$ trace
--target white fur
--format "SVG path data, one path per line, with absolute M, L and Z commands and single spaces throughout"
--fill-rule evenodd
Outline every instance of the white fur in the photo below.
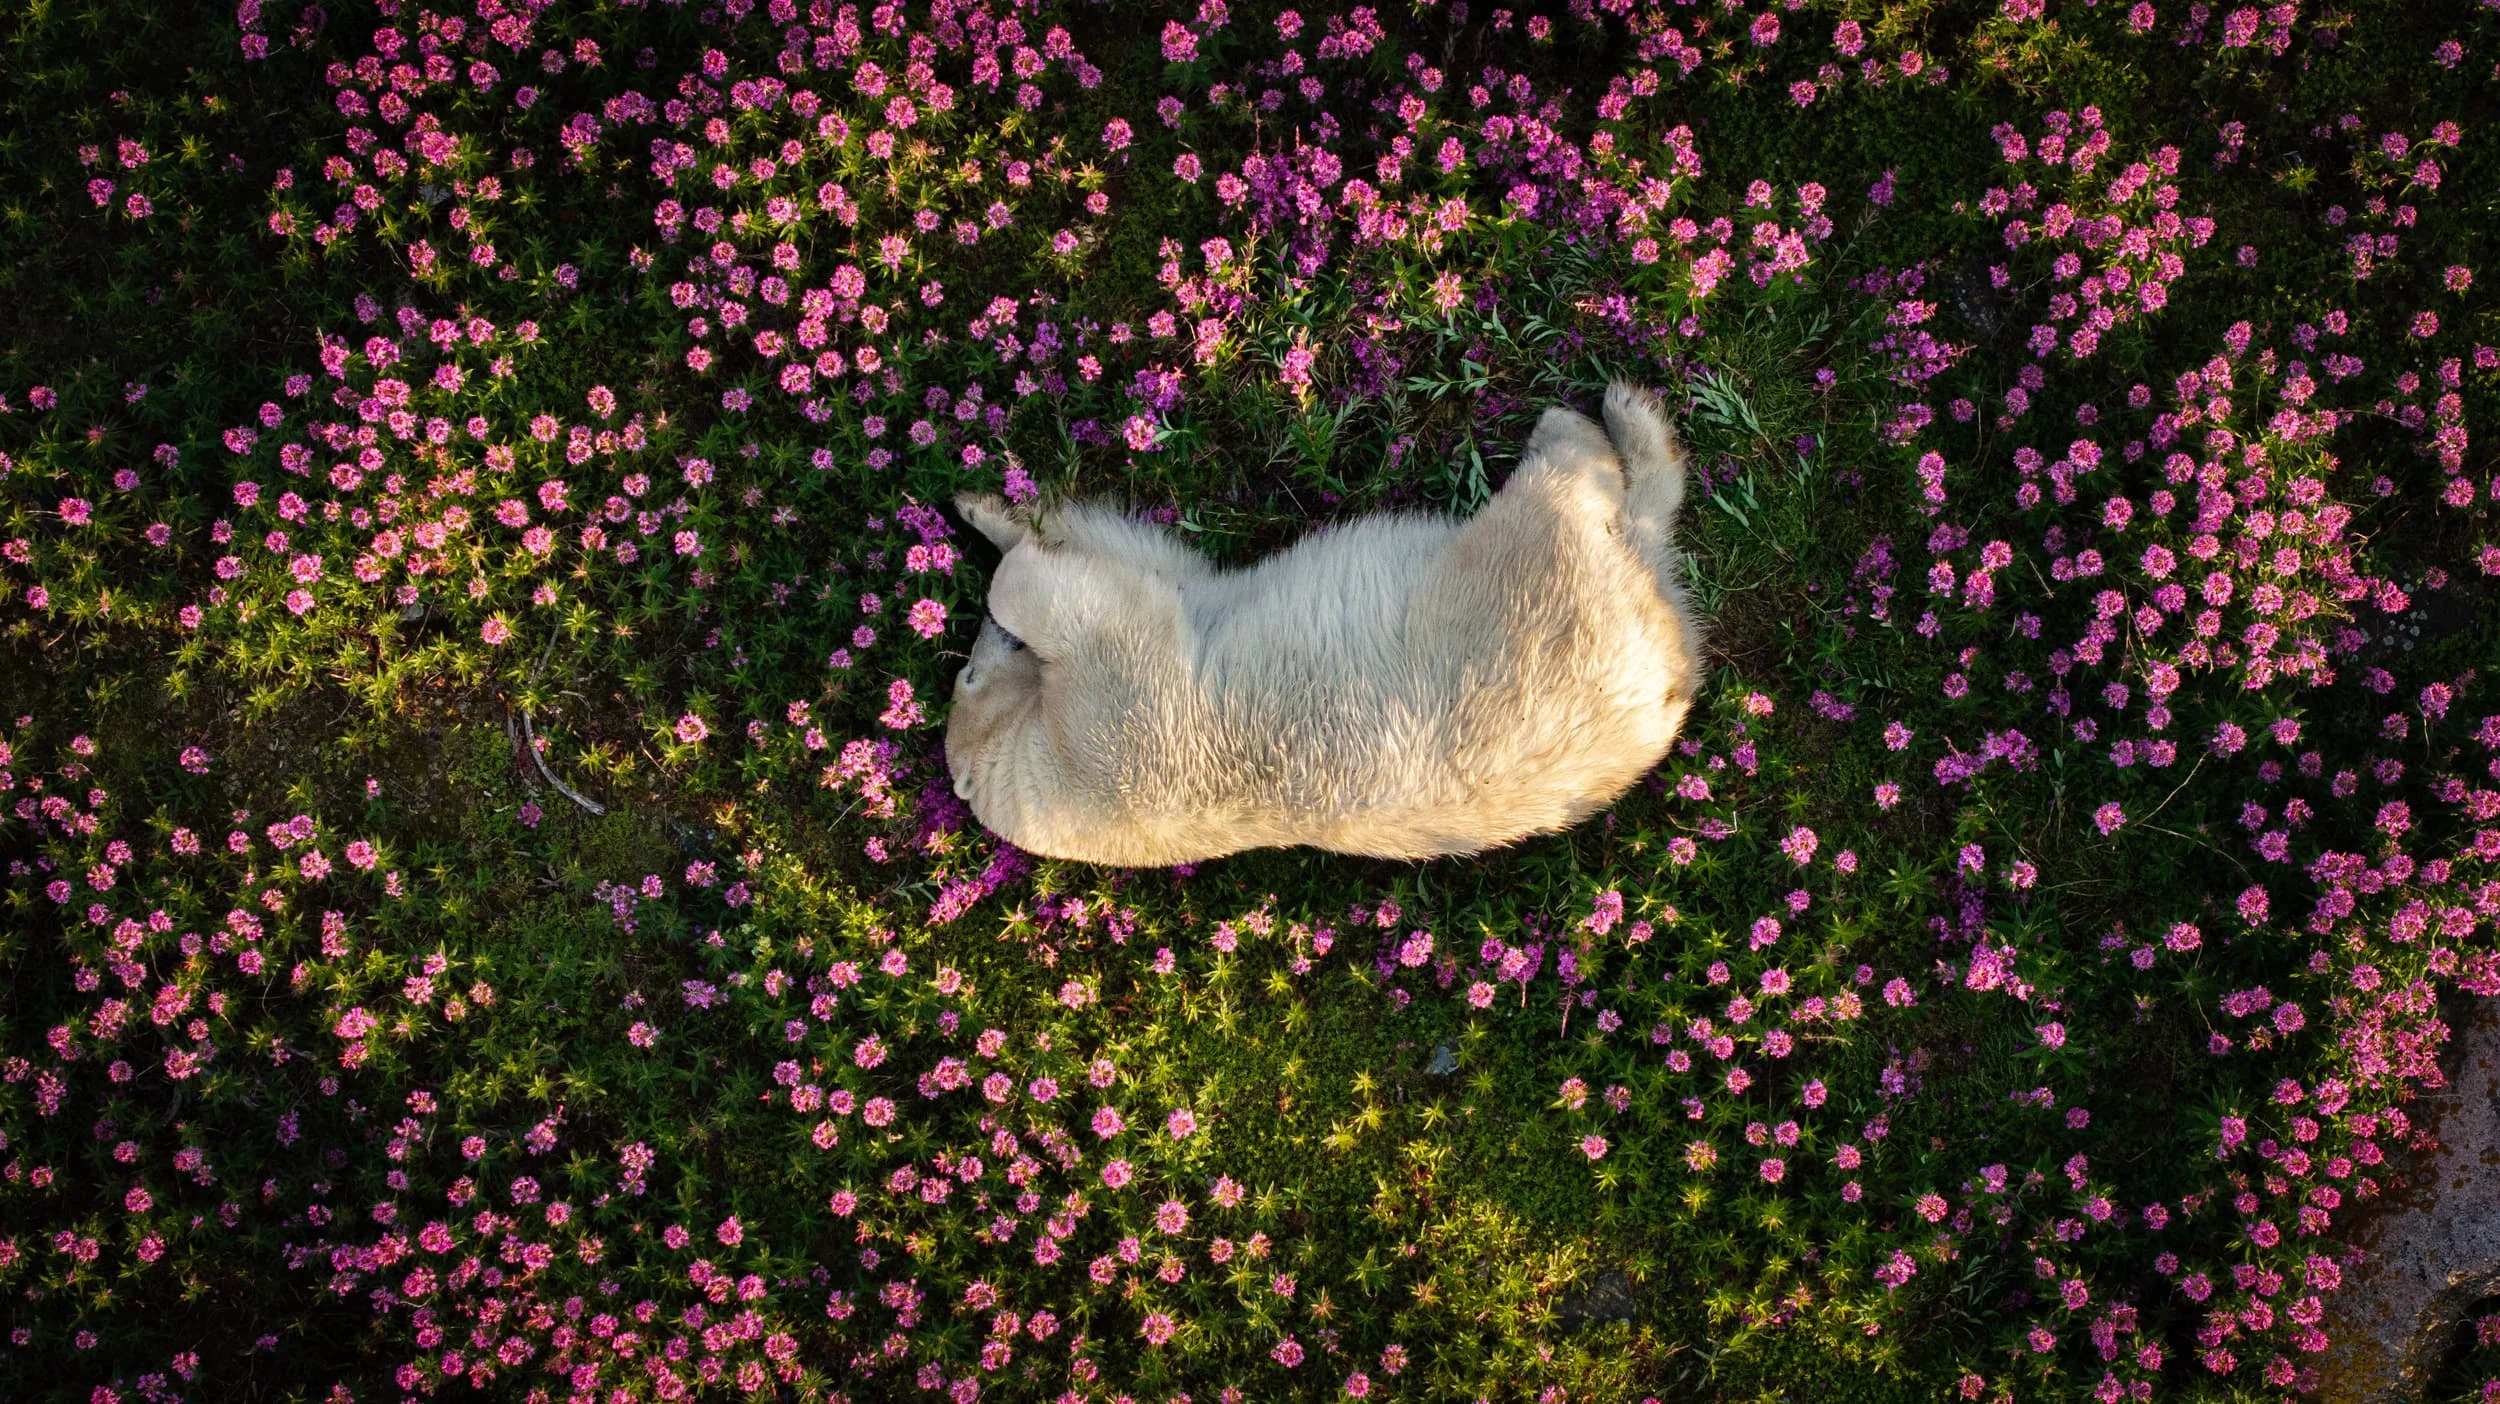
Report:
M 1125 866 L 1162 866 L 1266 846 L 1299 844 L 1390 859 L 1468 854 L 1567 826 L 1609 803 L 1662 759 L 1699 686 L 1700 644 L 1672 535 L 1686 472 L 1681 444 L 1651 395 L 1617 382 L 1605 396 L 1606 428 L 1559 406 L 1542 417 L 1512 478 L 1474 520 L 1386 513 L 1316 534 L 1242 572 L 1220 572 L 1168 532 L 1098 505 L 1073 504 L 1027 518 L 991 496 L 960 499 L 966 518 L 1005 551 L 970 662 L 957 679 L 946 744 L 956 790 L 987 827 L 1033 854 Z

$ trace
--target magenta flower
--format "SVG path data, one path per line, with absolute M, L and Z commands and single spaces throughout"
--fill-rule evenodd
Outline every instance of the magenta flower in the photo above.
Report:
M 685 744 L 699 743 L 709 735 L 708 724 L 698 715 L 690 712 L 681 716 L 674 726 L 674 733 L 678 741 Z
M 1817 849 L 1819 841 L 1813 830 L 1801 826 L 1793 829 L 1780 843 L 1780 849 L 1792 862 L 1802 866 L 1810 862 Z
M 2237 899 L 2236 907 L 2243 920 L 2252 927 L 2262 925 L 2267 918 L 2270 906 L 2268 894 L 2265 888 L 2252 885 L 2244 890 Z
M 1125 1123 L 1117 1109 L 1106 1105 L 1095 1113 L 1090 1124 L 1097 1137 L 1105 1140 L 1118 1136 L 1125 1128 Z

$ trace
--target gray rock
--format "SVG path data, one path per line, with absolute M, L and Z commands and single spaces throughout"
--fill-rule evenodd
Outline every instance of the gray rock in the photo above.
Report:
M 1428 1075 L 1439 1077 L 1446 1077 L 1454 1074 L 1458 1070 L 1458 1065 L 1453 1047 L 1446 1042 L 1435 1047 L 1432 1059 L 1425 1070 Z
M 2359 1219 L 2351 1237 L 2366 1256 L 2330 1299 L 2326 1330 L 2333 1343 L 2322 1365 L 2320 1399 L 2326 1404 L 2396 1404 L 2421 1399 L 2459 1322 L 2477 1301 L 2500 1290 L 2500 1005 L 2479 1000 L 2463 1022 L 2449 1086 L 2409 1107 L 2416 1125 L 2436 1137 L 2438 1148 L 2418 1158 L 2406 1184 Z
M 1622 1272 L 1607 1272 L 1596 1279 L 1586 1291 L 1568 1294 L 1557 1304 L 1557 1314 L 1567 1320 L 1593 1324 L 1631 1321 L 1637 1312 L 1637 1303 L 1628 1277 Z

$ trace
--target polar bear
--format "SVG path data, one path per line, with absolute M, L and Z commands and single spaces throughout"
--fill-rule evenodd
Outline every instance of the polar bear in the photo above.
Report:
M 1701 640 L 1672 532 L 1684 493 L 1686 453 L 1652 394 L 1617 381 L 1604 396 L 1605 428 L 1560 405 L 1543 414 L 1505 486 L 1474 519 L 1383 513 L 1315 534 L 1243 571 L 1221 571 L 1166 530 L 1100 505 L 1074 504 L 1026 514 L 991 496 L 962 496 L 957 509 L 1003 551 L 970 660 L 956 680 L 945 745 L 956 792 L 989 829 L 1032 854 L 1118 866 L 1167 866 L 1268 846 L 1300 845 L 1398 860 L 1470 854 L 1569 826 L 1612 801 L 1661 760 L 1686 717 L 1702 676 Z

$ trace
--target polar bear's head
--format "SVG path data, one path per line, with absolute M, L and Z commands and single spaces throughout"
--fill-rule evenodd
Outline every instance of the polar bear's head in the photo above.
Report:
M 956 678 L 945 746 L 955 792 L 959 798 L 972 799 L 995 743 L 1010 732 L 1028 709 L 1038 704 L 1041 682 L 1041 664 L 1035 652 L 989 617 L 985 617 L 972 649 L 969 662 Z

